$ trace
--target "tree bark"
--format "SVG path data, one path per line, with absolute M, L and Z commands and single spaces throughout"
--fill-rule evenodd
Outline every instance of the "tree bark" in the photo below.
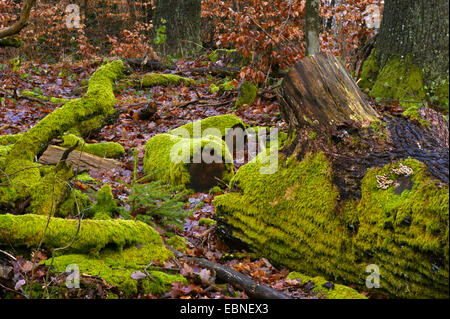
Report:
M 27 0 L 24 4 L 20 15 L 19 20 L 18 20 L 10 26 L 7 27 L 0 30 L 0 39 L 8 37 L 17 34 L 27 25 L 31 11 L 36 2 L 36 0 Z
M 448 298 L 448 226 L 449 158 L 447 121 L 437 112 L 424 108 L 418 112 L 432 125 L 423 125 L 393 111 L 377 112 L 381 117 L 367 125 L 363 118 L 375 113 L 363 100 L 356 109 L 353 102 L 358 94 L 348 74 L 333 63 L 335 57 L 319 54 L 304 59 L 296 64 L 284 80 L 279 93 L 280 110 L 283 120 L 289 125 L 290 131 L 286 145 L 281 152 L 272 154 L 277 166 L 272 174 L 264 174 L 261 169 L 268 167 L 261 156 L 237 170 L 230 185 L 231 191 L 214 199 L 218 234 L 229 243 L 249 249 L 268 259 L 275 265 L 282 265 L 310 276 L 320 276 L 368 291 L 369 269 L 373 266 L 381 281 L 376 292 L 399 298 Z
M 449 1 L 443 0 L 418 0 L 414 1 L 408 0 L 387 0 L 385 3 L 382 22 L 379 35 L 377 40 L 376 47 L 380 68 L 384 67 L 391 56 L 405 56 L 412 55 L 415 59 L 415 63 L 421 67 L 424 75 L 425 82 L 429 84 L 434 81 L 439 80 L 446 79 L 448 75 L 449 63 Z
M 163 25 L 166 25 L 166 42 L 161 46 L 160 51 L 165 54 L 186 56 L 198 52 L 202 43 L 200 34 L 201 26 L 201 0 L 158 0 L 156 3 L 156 9 L 154 19 L 155 31 Z M 165 20 L 166 24 L 163 24 L 161 19 Z
M 306 40 L 306 55 L 308 56 L 316 54 L 320 52 L 320 45 L 319 41 L 320 25 L 319 9 L 320 1 L 318 0 L 306 0 L 306 24 L 305 28 Z
M 365 101 L 355 83 L 334 55 L 321 53 L 304 59 L 296 64 L 285 78 L 279 91 L 280 113 L 292 132 L 296 132 L 296 141 L 283 151 L 289 156 L 295 153 L 300 161 L 306 153 L 321 151 L 325 152 L 331 160 L 334 168 L 334 182 L 339 187 L 342 199 L 358 199 L 361 195 L 361 180 L 369 168 L 382 166 L 390 162 L 410 157 L 425 163 L 433 176 L 445 183 L 449 182 L 448 163 L 448 126 L 445 119 L 429 109 L 421 110 L 424 119 L 434 123 L 431 127 L 421 125 L 416 121 L 411 121 L 403 117 L 394 117 L 387 114 L 380 114 Z M 373 121 L 381 121 L 385 123 L 389 138 L 384 140 L 379 140 L 378 133 L 370 134 L 363 133 L 362 127 L 366 127 Z M 309 139 L 312 131 L 319 136 L 313 140 Z M 356 145 L 351 141 L 356 139 L 360 142 Z

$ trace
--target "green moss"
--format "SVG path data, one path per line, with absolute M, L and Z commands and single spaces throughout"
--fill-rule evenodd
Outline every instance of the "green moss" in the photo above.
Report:
M 214 226 L 218 223 L 216 221 L 208 218 L 201 218 L 198 223 L 198 225 L 203 226 L 203 225 L 208 226 Z
M 233 114 L 222 115 L 209 117 L 205 119 L 189 123 L 168 132 L 170 134 L 185 137 L 193 137 L 198 138 L 204 135 L 205 131 L 208 129 L 218 129 L 219 133 L 215 134 L 212 131 L 208 132 L 208 135 L 214 135 L 222 138 L 226 137 L 228 130 L 237 127 L 245 128 L 245 125 L 241 119 L 237 116 Z M 194 128 L 200 127 L 201 125 L 201 130 L 195 131 L 194 132 Z M 186 136 L 186 131 L 189 136 Z
M 366 266 L 373 264 L 379 265 L 381 280 L 378 292 L 401 298 L 448 298 L 449 290 L 448 286 L 449 274 L 448 238 L 449 186 L 434 180 L 428 173 L 424 164 L 412 159 L 406 159 L 399 162 L 413 169 L 413 174 L 409 177 L 393 174 L 391 169 L 399 167 L 399 163 L 393 163 L 381 168 L 369 170 L 362 181 L 362 197 L 360 201 L 346 202 L 339 201 L 339 192 L 334 184 L 331 167 L 324 155 L 320 154 L 308 155 L 300 162 L 280 156 L 278 171 L 270 175 L 261 174 L 259 170 L 264 165 L 257 158 L 239 169 L 229 186 L 238 190 L 215 198 L 216 213 L 215 218 L 220 223 L 231 226 L 232 236 L 246 243 L 258 254 L 270 259 L 273 263 L 313 276 L 321 276 L 340 283 L 353 285 L 367 291 L 365 281 L 367 277 Z M 404 179 L 411 178 L 411 189 L 399 190 L 399 186 L 379 190 L 376 176 L 386 174 L 397 183 L 405 183 Z
M 334 288 L 327 288 L 322 285 L 330 282 L 319 276 L 315 277 L 310 277 L 297 272 L 292 272 L 286 277 L 291 280 L 295 279 L 300 280 L 303 285 L 311 281 L 314 285 L 313 292 L 320 296 L 323 296 L 327 299 L 367 299 L 367 297 L 359 293 L 355 290 L 349 287 L 342 285 L 338 284 L 334 284 Z
M 0 157 L 5 157 L 9 152 L 12 148 L 12 145 L 8 145 L 4 146 L 0 145 Z M 0 166 L 1 168 L 1 164 Z
M 173 235 L 175 236 L 170 237 L 166 242 L 167 245 L 179 251 L 184 253 L 188 248 L 187 245 L 187 240 L 183 237 L 177 235 Z
M 0 39 L 0 47 L 10 47 L 19 48 L 25 43 L 21 40 L 16 38 L 2 38 L 4 39 Z
M 138 271 L 144 273 L 146 266 L 152 262 L 160 263 L 165 261 L 173 255 L 160 244 L 156 245 L 152 244 L 145 244 L 128 248 L 121 251 L 107 249 L 101 252 L 98 257 L 80 254 L 63 255 L 55 258 L 53 262 L 56 271 L 63 272 L 68 265 L 76 264 L 79 268 L 81 273 L 101 277 L 108 283 L 119 288 L 127 298 L 138 293 L 147 294 L 160 295 L 171 289 L 171 283 L 177 282 L 188 283 L 181 275 L 172 275 L 157 271 L 151 271 L 151 266 L 148 272 L 152 277 L 139 280 L 131 279 L 132 273 Z M 43 263 L 50 266 L 52 260 L 48 260 Z
M 83 211 L 85 217 L 90 217 L 91 215 L 87 209 L 92 203 L 87 195 L 76 189 L 71 191 L 66 198 L 57 209 L 57 216 L 60 217 L 75 216 L 81 211 Z
M 225 165 L 225 170 L 221 179 L 228 182 L 233 175 L 233 159 L 225 143 L 220 139 L 214 136 L 209 136 L 202 138 L 181 138 L 171 134 L 159 134 L 150 139 L 146 145 L 144 160 L 144 172 L 148 174 L 153 172 L 155 177 L 174 186 L 181 186 L 186 187 L 190 182 L 190 176 L 188 170 L 189 165 L 197 159 L 201 159 L 206 152 L 208 155 L 214 150 L 218 157 Z
M 360 77 L 360 81 L 358 83 L 361 88 L 370 89 L 374 86 L 375 82 L 376 82 L 379 71 L 379 68 L 376 55 L 376 50 L 374 49 L 366 61 L 364 61 L 362 68 Z
M 443 80 L 439 83 L 435 84 L 434 87 L 431 88 L 431 92 L 429 93 L 431 102 L 437 104 L 440 111 L 444 112 L 446 114 L 450 113 L 449 112 L 449 77 L 446 78 L 448 79 Z
M 68 251 L 76 253 L 97 253 L 107 247 L 115 247 L 120 249 L 134 245 L 143 244 L 162 245 L 162 240 L 157 232 L 145 223 L 129 220 L 117 220 L 82 220 L 78 235 Z M 8 245 L 12 242 L 15 247 L 36 247 L 39 243 L 43 235 L 46 228 L 48 217 L 31 214 L 17 216 L 8 214 L 0 215 L 0 245 Z M 71 242 L 77 231 L 78 227 L 78 220 L 74 219 L 64 219 L 52 217 L 50 222 L 43 241 L 44 246 L 54 248 L 66 246 Z
M 5 146 L 16 143 L 22 136 L 22 134 L 15 134 L 11 135 L 1 135 L 0 138 L 0 146 Z
M 60 145 L 63 147 L 70 148 L 78 142 L 77 150 L 81 150 L 84 152 L 95 155 L 100 157 L 113 158 L 118 158 L 122 157 L 125 153 L 123 146 L 118 143 L 113 142 L 109 142 L 90 144 L 84 142 L 84 140 L 72 134 L 68 134 L 63 136 L 63 144 Z
M 31 91 L 22 91 L 20 95 L 33 97 L 43 101 L 47 101 L 53 103 L 60 104 L 64 104 L 70 101 L 71 101 L 71 99 L 61 98 L 50 97 L 44 96 L 35 92 Z
M 222 188 L 218 186 L 215 186 L 209 190 L 209 193 L 212 194 L 216 194 L 223 193 L 223 189 Z
M 141 87 L 167 86 L 171 84 L 176 85 L 182 84 L 187 85 L 195 85 L 195 80 L 183 77 L 177 75 L 167 74 L 151 73 L 147 73 L 149 74 L 144 75 L 140 80 L 135 83 Z
M 211 84 L 210 87 L 210 92 L 213 93 L 217 93 L 220 95 L 224 93 L 226 91 L 231 91 L 235 89 L 236 89 L 236 81 L 232 80 L 233 81 L 226 81 L 223 83 L 218 85 L 214 84 Z
M 250 106 L 255 101 L 257 94 L 257 87 L 253 84 L 247 81 L 244 81 L 241 85 L 239 95 L 237 100 L 235 104 L 235 107 L 240 107 L 244 105 L 248 105 Z
M 95 184 L 99 183 L 98 181 L 90 176 L 89 173 L 85 172 L 81 173 L 74 177 L 74 180 L 82 182 L 90 183 L 94 183 Z
M 28 194 L 25 192 L 41 181 L 40 174 L 34 162 L 35 156 L 44 150 L 50 140 L 59 136 L 70 129 L 93 118 L 102 117 L 104 118 L 116 112 L 114 106 L 116 101 L 112 89 L 114 81 L 122 76 L 123 66 L 122 61 L 118 60 L 102 66 L 91 76 L 87 93 L 80 99 L 72 100 L 48 115 L 32 128 L 18 139 L 5 158 L 5 173 L 12 178 L 8 179 L 9 186 L 0 186 L 0 202 L 8 202 L 23 198 Z M 40 190 L 47 186 L 35 186 Z
M 30 206 L 26 208 L 26 212 L 42 215 L 54 215 L 58 205 L 67 195 L 69 191 L 69 187 L 66 182 L 72 177 L 73 177 L 72 168 L 62 163 L 61 164 L 53 168 L 50 172 L 40 179 L 40 181 L 31 185 L 25 192 L 25 196 L 31 198 Z
M 418 104 L 425 98 L 425 94 L 422 77 L 422 73 L 419 67 L 413 63 L 412 58 L 408 57 L 403 59 L 398 57 L 391 57 L 385 66 L 380 72 L 374 85 L 369 95 L 375 98 L 399 100 L 401 105 L 407 108 Z
M 110 185 L 105 185 L 97 192 L 96 196 L 96 201 L 95 205 L 90 209 L 95 219 L 100 219 L 98 220 L 104 219 L 104 220 L 112 218 L 114 213 L 118 212 L 118 208 L 117 203 L 112 194 L 112 189 Z

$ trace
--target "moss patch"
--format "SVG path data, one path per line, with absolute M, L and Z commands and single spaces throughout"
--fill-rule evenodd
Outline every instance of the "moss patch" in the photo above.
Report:
M 257 94 L 257 87 L 253 84 L 247 81 L 244 81 L 241 85 L 239 95 L 237 100 L 235 104 L 235 107 L 240 107 L 244 105 L 252 105 L 256 98 Z
M 360 81 L 358 83 L 361 88 L 370 89 L 374 86 L 375 82 L 376 82 L 379 71 L 379 68 L 376 55 L 376 50 L 374 49 L 366 61 L 364 61 L 362 68 L 360 77 Z
M 167 86 L 172 84 L 175 85 L 183 84 L 186 85 L 195 85 L 195 80 L 183 77 L 177 75 L 167 74 L 152 73 L 148 73 L 136 82 L 137 85 L 141 87 Z
M 297 272 L 291 272 L 287 278 L 300 280 L 303 285 L 311 281 L 314 285 L 313 292 L 320 296 L 323 296 L 327 299 L 367 299 L 367 297 L 359 293 L 355 290 L 349 287 L 343 285 L 337 284 L 333 284 L 333 287 L 331 288 L 324 287 L 323 285 L 330 282 L 324 279 L 324 278 L 319 276 L 315 277 L 310 277 Z
M 404 58 L 396 57 L 391 57 L 385 66 L 380 72 L 374 85 L 370 93 L 371 97 L 385 99 L 392 99 L 401 101 L 400 104 L 408 108 L 421 102 L 425 98 L 425 94 L 422 77 L 422 73 L 419 67 L 415 64 L 413 62 L 411 57 Z
M 132 278 L 131 275 L 139 270 L 142 274 L 149 263 L 153 262 L 158 263 L 163 262 L 173 255 L 161 245 L 145 244 L 128 248 L 120 252 L 110 249 L 103 250 L 98 257 L 94 257 L 86 255 L 80 254 L 63 255 L 55 258 L 53 262 L 56 271 L 65 271 L 68 265 L 75 264 L 79 267 L 81 273 L 86 273 L 91 275 L 100 277 L 110 284 L 120 288 L 126 297 L 130 297 L 139 293 L 146 294 L 161 295 L 171 289 L 171 283 L 180 282 L 187 284 L 186 279 L 180 275 L 167 274 L 159 271 L 152 271 L 150 266 L 148 272 L 151 277 L 138 280 Z M 50 265 L 51 260 L 48 260 L 43 263 Z
M 219 230 L 222 224 L 232 230 L 232 236 L 244 242 L 257 253 L 279 264 L 311 276 L 323 276 L 337 282 L 354 285 L 366 291 L 365 282 L 367 276 L 366 265 L 375 264 L 380 268 L 381 280 L 378 292 L 405 298 L 448 298 L 449 263 L 448 250 L 448 235 L 449 189 L 447 184 L 441 185 L 429 175 L 424 165 L 416 160 L 408 159 L 368 171 L 362 182 L 362 197 L 360 201 L 343 203 L 343 209 L 338 204 L 339 192 L 333 184 L 331 165 L 323 154 L 308 155 L 300 162 L 280 156 L 278 171 L 270 175 L 261 174 L 259 170 L 263 164 L 258 162 L 258 158 L 240 168 L 230 183 L 230 188 L 239 190 L 214 198 Z M 377 176 L 390 173 L 393 168 L 398 168 L 400 163 L 412 169 L 414 173 L 410 176 L 397 175 L 387 176 L 394 181 L 389 189 L 378 189 Z M 400 192 L 399 187 L 409 178 L 408 186 Z
M 118 158 L 122 157 L 125 153 L 123 146 L 118 143 L 112 142 L 97 143 L 93 144 L 85 143 L 84 140 L 72 134 L 68 134 L 63 136 L 63 143 L 60 145 L 63 147 L 69 148 L 73 146 L 78 142 L 78 147 L 75 149 L 91 154 L 101 157 L 112 158 Z
M 39 99 L 40 100 L 57 104 L 64 104 L 70 101 L 71 101 L 71 99 L 61 98 L 50 97 L 39 94 L 32 91 L 23 91 L 22 90 L 21 95 L 26 96 L 28 96 Z

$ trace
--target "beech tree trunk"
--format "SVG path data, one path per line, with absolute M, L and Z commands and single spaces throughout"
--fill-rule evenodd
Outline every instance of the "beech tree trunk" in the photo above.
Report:
M 415 63 L 421 67 L 424 74 L 425 82 L 430 83 L 437 80 L 447 78 L 449 66 L 449 1 L 445 0 L 433 0 L 421 1 L 417 0 L 413 1 L 409 0 L 386 0 L 385 3 L 382 22 L 376 46 L 380 67 L 384 66 L 390 57 L 395 56 L 405 56 L 412 55 L 415 59 Z
M 166 42 L 156 49 L 166 54 L 186 56 L 198 52 L 202 43 L 200 35 L 201 25 L 201 0 L 158 0 L 156 3 L 156 10 L 154 16 L 155 32 L 160 27 L 166 25 Z M 167 22 L 162 24 L 162 19 Z

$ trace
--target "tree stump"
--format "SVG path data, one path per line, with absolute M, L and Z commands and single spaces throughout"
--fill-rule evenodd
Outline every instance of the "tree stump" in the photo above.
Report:
M 278 169 L 272 174 L 262 174 L 261 169 L 267 164 L 258 158 L 239 168 L 230 185 L 231 192 L 215 197 L 217 232 L 227 242 L 243 246 L 268 259 L 273 263 L 312 276 L 322 276 L 329 280 L 353 285 L 365 291 L 377 286 L 376 292 L 403 298 L 448 298 L 449 243 L 448 124 L 442 116 L 429 109 L 420 110 L 422 118 L 420 122 L 396 113 L 378 112 L 366 102 L 353 81 L 335 57 L 327 54 L 320 54 L 302 60 L 295 65 L 284 80 L 279 92 L 281 115 L 290 128 L 287 146 L 279 153 L 270 154 L 270 158 L 278 160 Z

